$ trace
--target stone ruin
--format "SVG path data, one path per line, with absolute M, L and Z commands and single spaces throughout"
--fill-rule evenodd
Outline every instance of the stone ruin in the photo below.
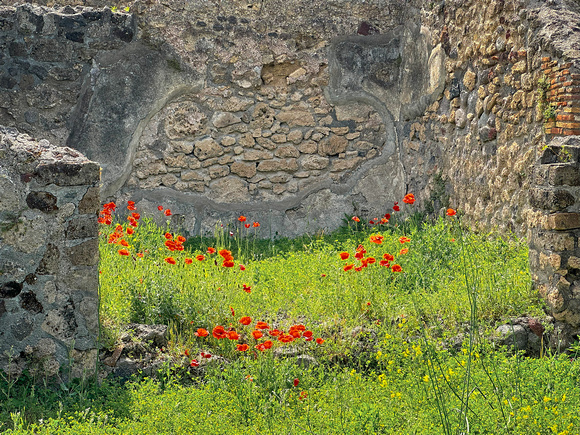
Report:
M 100 200 L 135 201 L 143 214 L 154 214 L 160 204 L 173 210 L 172 224 L 185 234 L 211 233 L 217 220 L 229 221 L 241 214 L 260 222 L 263 237 L 289 236 L 338 228 L 346 214 L 368 219 L 384 215 L 406 192 L 414 192 L 418 209 L 435 215 L 448 207 L 458 208 L 464 222 L 479 230 L 527 236 L 532 276 L 559 328 L 570 338 L 580 334 L 580 269 L 577 136 L 580 130 L 580 6 L 572 0 L 533 1 L 471 0 L 461 2 L 300 0 L 134 1 L 113 10 L 102 0 L 70 0 L 68 7 L 56 7 L 51 0 L 38 0 L 34 5 L 5 0 L 0 8 L 0 124 L 82 153 L 102 167 Z M 58 248 L 63 282 L 60 310 L 75 306 L 75 350 L 86 353 L 90 347 L 84 340 L 86 327 L 79 292 L 74 292 L 66 271 L 97 266 L 68 264 L 74 244 L 65 231 L 61 242 L 46 240 L 33 255 L 45 255 L 50 245 Z M 29 272 L 45 285 L 50 279 L 21 263 L 24 276 L 0 275 L 0 284 L 17 283 L 22 292 L 5 304 L 13 309 L 24 304 Z M 33 292 L 43 309 L 33 317 L 40 319 L 58 309 L 47 305 L 38 283 Z M 47 187 L 43 191 L 57 198 L 58 211 L 31 211 L 44 218 L 62 213 L 64 199 Z M 0 169 L 24 183 L 7 160 L 1 159 Z M 61 356 L 73 340 L 69 336 L 55 349 Z M 10 246 L 1 233 L 1 253 Z M 8 329 L 22 321 L 13 318 Z
M 51 146 L 46 140 L 35 141 L 13 129 L 0 128 L 0 367 L 9 376 L 18 376 L 26 366 L 34 373 L 51 378 L 61 370 L 65 376 L 79 377 L 96 371 L 98 325 L 98 237 L 97 214 L 100 208 L 99 184 L 100 167 L 72 148 Z

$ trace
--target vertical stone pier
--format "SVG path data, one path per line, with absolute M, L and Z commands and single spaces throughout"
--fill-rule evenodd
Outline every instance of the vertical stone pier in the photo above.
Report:
M 98 225 L 100 168 L 77 151 L 66 147 L 55 147 L 45 140 L 37 141 L 12 129 L 0 127 L 0 369 L 14 376 L 18 375 L 25 369 L 42 376 L 79 377 L 94 373 L 97 359 L 98 317 Z
M 530 270 L 540 296 L 544 298 L 551 314 L 556 321 L 556 325 L 567 339 L 580 334 L 580 248 L 579 244 L 580 232 L 580 137 L 576 136 L 554 138 L 543 150 L 534 170 L 534 185 L 530 192 L 530 205 L 536 209 L 534 222 L 530 227 L 528 238 L 530 249 Z

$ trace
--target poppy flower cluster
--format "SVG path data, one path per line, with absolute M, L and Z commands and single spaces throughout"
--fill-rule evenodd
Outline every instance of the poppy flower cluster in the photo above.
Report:
M 291 326 L 287 333 L 278 329 L 272 329 L 268 323 L 263 321 L 257 321 L 248 335 L 257 343 L 253 347 L 260 352 L 273 348 L 274 343 L 271 338 L 276 338 L 279 343 L 288 343 L 296 340 L 302 338 L 306 341 L 313 341 L 314 339 L 312 331 L 306 329 L 303 324 L 296 324 Z M 214 326 L 211 335 L 217 340 L 226 339 L 233 341 L 240 341 L 242 337 L 231 324 L 228 329 L 221 325 Z M 248 316 L 242 316 L 238 322 L 244 326 L 251 326 L 253 320 Z M 250 345 L 247 343 L 236 343 L 236 349 L 241 352 L 249 351 Z M 200 328 L 193 334 L 200 338 L 207 337 L 209 333 L 205 328 Z M 318 345 L 324 344 L 324 339 L 318 337 L 315 341 Z M 236 312 L 230 307 L 233 316 Z M 266 340 L 260 341 L 262 339 Z
M 360 271 L 364 268 L 368 267 L 369 264 L 374 264 L 377 260 L 373 257 L 369 257 L 365 258 L 366 250 L 362 244 L 361 244 L 356 248 L 356 252 L 354 256 L 360 263 L 360 265 L 355 267 L 355 265 L 353 264 L 344 265 L 343 270 L 348 271 L 354 268 L 356 271 Z M 345 252 L 344 252 L 340 254 L 342 260 L 348 259 L 351 255 Z
M 110 202 L 103 205 L 103 209 L 101 210 L 99 214 L 98 223 L 107 225 L 111 225 L 112 223 L 112 214 L 115 210 L 116 209 L 116 205 L 114 202 Z
M 165 237 L 166 241 L 164 243 L 167 249 L 173 252 L 174 251 L 183 251 L 184 249 L 183 244 L 186 240 L 186 238 L 180 235 L 179 235 L 174 239 L 173 235 L 169 233 L 165 233 L 164 237 Z

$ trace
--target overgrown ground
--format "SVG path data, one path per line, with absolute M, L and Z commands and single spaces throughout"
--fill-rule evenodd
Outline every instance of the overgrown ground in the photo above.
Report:
M 45 388 L 26 376 L 14 383 L 1 381 L 0 428 L 10 433 L 92 433 L 329 434 L 333 433 L 452 434 L 573 434 L 579 432 L 580 375 L 575 353 L 527 358 L 494 345 L 490 338 L 496 325 L 514 316 L 528 315 L 542 320 L 543 310 L 531 287 L 525 243 L 516 239 L 463 232 L 457 215 L 422 224 L 418 216 L 397 223 L 374 220 L 372 225 L 348 219 L 338 233 L 272 242 L 258 239 L 260 226 L 243 220 L 216 226 L 216 238 L 181 240 L 177 234 L 134 217 L 125 223 L 107 225 L 107 214 L 102 216 L 101 269 L 101 316 L 103 345 L 114 347 L 120 328 L 130 322 L 170 325 L 170 346 L 162 351 L 181 368 L 163 367 L 155 379 L 135 378 L 121 385 L 118 381 L 62 383 L 61 388 Z

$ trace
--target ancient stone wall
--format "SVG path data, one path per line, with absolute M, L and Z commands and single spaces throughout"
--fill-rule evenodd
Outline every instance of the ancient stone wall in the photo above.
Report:
M 14 130 L 1 127 L 0 132 L 0 369 L 12 375 L 19 375 L 24 368 L 48 377 L 58 375 L 78 377 L 87 373 L 94 373 L 97 353 L 98 323 L 98 234 L 97 217 L 100 206 L 99 191 L 100 167 L 71 148 L 51 146 L 46 140 L 36 141 Z
M 552 140 L 580 133 L 579 6 L 572 0 L 510 0 L 446 2 L 405 1 L 281 0 L 163 1 L 141 0 L 120 5 L 117 11 L 76 7 L 52 8 L 27 5 L 0 9 L 1 40 L 0 121 L 77 149 L 102 166 L 102 199 L 135 200 L 144 213 L 156 211 L 159 203 L 173 210 L 172 220 L 185 233 L 211 232 L 217 220 L 232 220 L 240 213 L 262 223 L 262 236 L 291 235 L 336 228 L 347 214 L 373 219 L 391 210 L 392 203 L 411 191 L 417 196 L 417 207 L 435 215 L 450 206 L 458 209 L 463 222 L 483 231 L 513 232 L 530 240 L 532 272 L 538 283 L 545 283 L 546 273 L 536 269 L 541 255 L 579 256 L 535 241 L 545 231 L 568 231 L 549 227 L 554 210 L 538 205 L 539 188 L 557 191 L 542 159 Z M 575 212 L 575 191 L 566 191 L 574 200 L 557 212 Z M 41 48 L 47 45 L 59 46 L 48 59 Z M 83 5 L 104 6 L 100 0 L 82 1 Z

